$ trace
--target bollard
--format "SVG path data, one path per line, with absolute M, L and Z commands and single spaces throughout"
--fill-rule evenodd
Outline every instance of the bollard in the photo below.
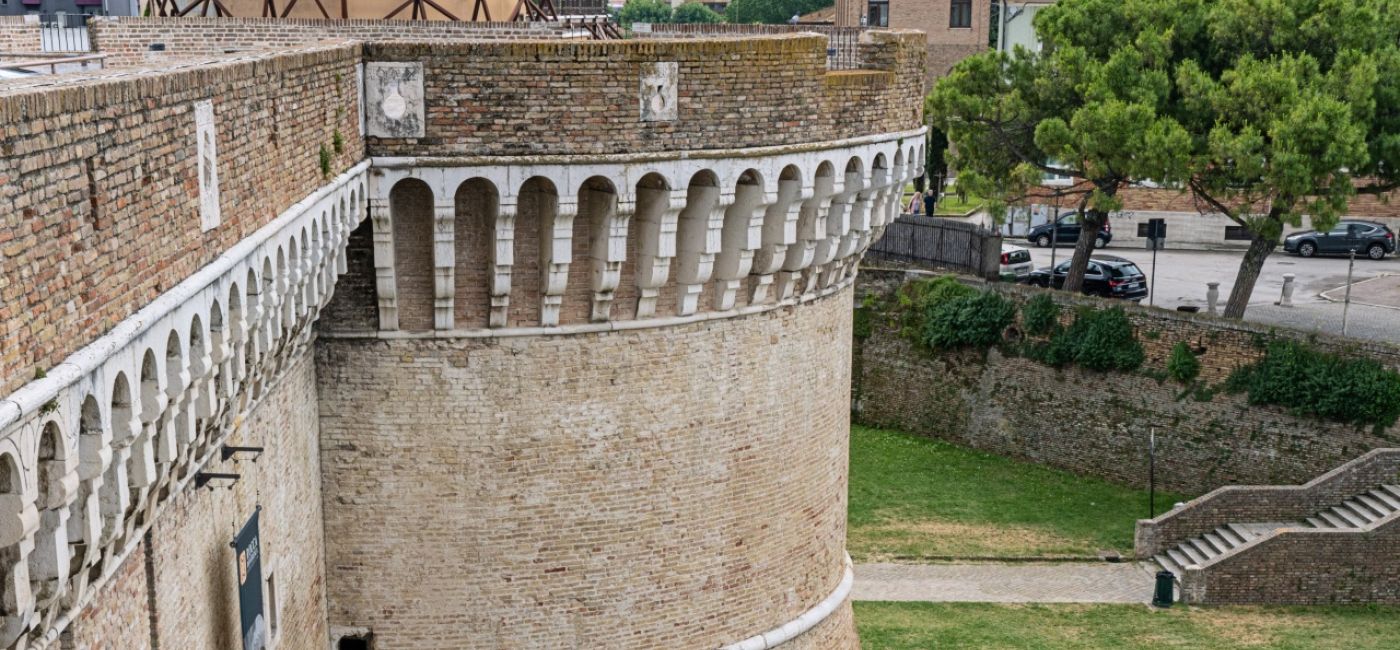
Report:
M 1290 273 L 1283 274 L 1284 281 L 1282 289 L 1281 300 L 1276 304 L 1285 307 L 1293 307 L 1292 296 L 1294 288 L 1294 281 L 1297 275 Z
M 1207 295 L 1208 309 L 1208 313 L 1212 315 L 1217 315 L 1217 306 L 1219 295 L 1219 282 L 1208 282 L 1208 291 Z
M 1167 608 L 1172 606 L 1174 597 L 1174 574 L 1169 571 L 1163 570 L 1156 574 L 1154 594 L 1152 601 L 1152 605 L 1156 607 Z

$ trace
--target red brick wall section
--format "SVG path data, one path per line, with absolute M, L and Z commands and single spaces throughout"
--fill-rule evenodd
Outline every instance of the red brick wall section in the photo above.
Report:
M 1210 401 L 1197 401 L 1173 380 L 1160 381 L 1141 373 L 1104 373 L 1073 368 L 1056 369 L 1030 359 L 978 352 L 927 353 L 877 317 L 870 337 L 856 345 L 855 388 L 861 422 L 903 430 L 1135 486 L 1147 485 L 1146 445 L 1150 429 L 1155 427 L 1158 443 L 1156 478 L 1161 488 L 1198 495 L 1225 485 L 1283 485 L 1304 483 L 1373 449 L 1395 446 L 1400 424 L 1380 433 L 1361 427 L 1294 416 L 1279 408 L 1247 405 L 1244 396 L 1217 392 Z M 1125 307 L 1148 354 L 1144 368 L 1164 369 L 1172 347 L 1180 340 L 1201 351 L 1201 380 L 1218 385 L 1238 366 L 1252 362 L 1263 353 L 1258 342 L 1271 334 L 1312 339 L 1310 334 L 1144 307 Z M 1400 369 L 1400 348 L 1387 344 L 1316 336 L 1314 345 L 1333 352 L 1371 357 L 1390 367 Z M 1064 307 L 1067 322 L 1075 305 L 1104 305 L 1102 300 L 1052 294 Z M 868 268 L 859 277 L 868 286 L 891 276 Z M 1034 290 L 1025 287 L 999 287 L 1021 301 Z
M 368 138 L 370 154 L 388 156 L 461 155 L 598 154 L 700 150 L 808 143 L 917 129 L 921 126 L 923 58 L 917 32 L 876 32 L 864 54 L 892 69 L 826 72 L 826 37 L 807 35 L 666 40 L 437 43 L 374 43 L 366 46 L 367 61 L 424 62 L 427 138 Z M 679 62 L 679 120 L 663 122 L 640 122 L 639 64 L 657 61 Z
M 175 58 L 204 57 L 234 51 L 304 47 L 318 41 L 371 40 L 457 41 L 466 40 L 559 38 L 564 32 L 517 22 L 466 22 L 353 19 L 341 20 L 179 17 L 101 17 L 92 19 L 90 31 L 95 50 L 109 55 L 108 66 L 131 66 Z M 155 43 L 164 44 L 165 52 L 152 53 L 149 47 Z
M 363 145 L 358 134 L 355 71 L 359 47 L 317 47 L 280 55 L 250 55 L 172 71 L 110 72 L 74 77 L 54 86 L 11 84 L 0 88 L 0 206 L 0 308 L 0 394 L 8 393 L 145 305 L 325 183 L 319 164 L 320 147 L 332 148 L 336 130 L 345 139 L 342 153 L 333 156 L 330 175 L 338 174 L 364 158 Z M 200 232 L 194 101 L 213 98 L 223 225 Z
M 38 53 L 42 49 L 39 23 L 30 16 L 0 16 L 0 53 L 13 53 L 17 52 Z

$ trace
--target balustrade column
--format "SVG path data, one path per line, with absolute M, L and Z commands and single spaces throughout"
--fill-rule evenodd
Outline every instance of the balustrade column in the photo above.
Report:
M 439 202 L 434 204 L 433 235 L 434 293 L 434 328 L 440 330 L 451 330 L 454 326 L 455 275 L 455 202 Z
M 672 259 L 676 256 L 676 244 L 679 213 L 685 208 L 684 194 L 661 188 L 640 187 L 637 191 L 636 208 L 636 227 L 638 231 L 638 258 L 636 263 L 637 285 L 639 294 L 636 312 L 636 319 L 651 318 L 655 313 L 656 304 L 662 286 L 667 282 Z
M 559 314 L 567 284 L 569 267 L 572 260 L 572 246 L 573 224 L 577 214 L 577 205 L 560 201 L 556 209 L 541 216 L 540 262 L 541 282 L 541 306 L 540 317 L 542 326 L 552 327 L 559 325 Z
M 514 232 L 517 204 L 502 202 L 498 207 L 494 228 L 494 243 L 491 250 L 490 311 L 489 326 L 493 328 L 507 327 L 514 253 Z
M 850 212 L 856 201 L 856 196 L 861 187 L 858 173 L 847 173 L 843 190 L 832 198 L 827 215 L 826 237 L 818 241 L 815 255 L 803 293 L 809 293 L 817 288 L 827 267 L 837 258 L 843 237 L 849 230 L 851 218 Z
M 0 647 L 10 647 L 27 628 L 34 611 L 34 598 L 31 589 L 28 563 L 35 546 L 34 536 L 39 526 L 39 516 L 32 495 L 20 493 L 0 494 L 0 513 L 8 513 L 0 521 L 0 606 L 5 614 L 0 619 Z
M 812 268 L 817 258 L 817 249 L 820 243 L 826 241 L 828 218 L 832 204 L 836 198 L 834 192 L 834 176 L 817 176 L 810 191 L 804 190 L 805 199 L 800 207 L 797 229 L 797 244 L 787 250 L 778 280 L 778 300 L 789 299 L 799 292 L 797 285 L 803 273 Z M 805 286 L 799 291 L 806 291 Z
M 721 237 L 721 249 L 715 260 L 715 285 L 714 308 L 719 311 L 733 309 L 743 279 L 751 272 L 755 252 L 762 244 L 763 219 L 766 207 L 773 202 L 773 197 L 766 196 L 761 185 L 742 183 L 736 187 L 734 198 L 724 215 Z
M 41 511 L 39 527 L 35 537 L 35 548 L 31 564 L 31 580 L 36 587 L 34 595 L 37 608 L 47 608 L 54 603 L 66 592 L 70 559 L 70 549 L 68 533 L 68 523 L 70 516 L 70 507 L 77 497 L 79 483 L 78 464 L 70 454 L 63 459 L 40 460 L 50 464 L 47 474 L 49 484 L 42 487 L 40 493 L 49 497 L 46 502 L 37 504 Z
M 679 217 L 677 248 L 677 315 L 689 315 L 697 312 L 699 296 L 714 271 L 714 258 L 721 248 L 721 237 L 725 214 L 733 197 L 722 195 L 720 188 L 711 186 L 692 186 L 688 191 L 687 205 Z
M 759 304 L 765 302 L 770 288 L 774 281 L 774 274 L 778 273 L 784 264 L 789 247 L 797 243 L 798 222 L 804 197 L 802 183 L 797 180 L 780 180 L 777 196 L 764 210 L 761 248 L 755 252 L 752 272 L 757 275 L 749 304 Z
M 379 315 L 379 329 L 387 331 L 399 329 L 393 233 L 393 223 L 390 202 L 387 198 L 370 199 L 370 215 L 373 231 L 373 245 Z
M 590 248 L 592 260 L 591 283 L 593 291 L 590 320 L 594 322 L 609 321 L 615 292 L 620 282 L 622 264 L 625 260 L 628 230 L 635 204 L 631 202 L 622 203 L 616 194 L 601 190 L 592 190 L 585 195 L 590 204 L 580 210 L 594 220 L 591 236 Z

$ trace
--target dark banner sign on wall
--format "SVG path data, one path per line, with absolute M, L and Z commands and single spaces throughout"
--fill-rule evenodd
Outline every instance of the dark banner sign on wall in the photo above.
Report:
M 250 518 L 235 538 L 232 545 L 236 555 L 243 650 L 265 650 L 268 632 L 263 607 L 261 556 L 261 547 L 258 521 L 260 506 Z

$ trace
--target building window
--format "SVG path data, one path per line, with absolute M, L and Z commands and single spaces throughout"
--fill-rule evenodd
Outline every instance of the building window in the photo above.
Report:
M 868 4 L 868 18 L 867 25 L 871 27 L 888 27 L 889 9 L 889 5 L 888 0 L 871 0 Z
M 950 13 L 950 28 L 970 28 L 972 24 L 972 0 L 951 0 Z

